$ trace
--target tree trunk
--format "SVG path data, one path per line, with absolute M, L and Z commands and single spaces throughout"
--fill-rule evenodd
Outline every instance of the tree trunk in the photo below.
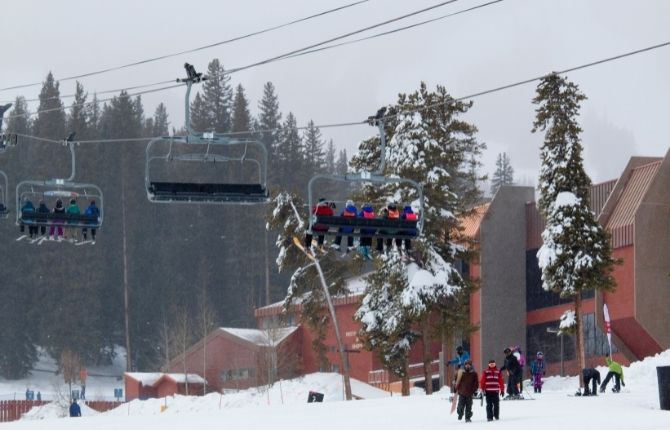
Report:
M 433 393 L 432 380 L 432 368 L 431 370 L 432 357 L 430 353 L 429 336 L 428 337 L 429 330 L 429 326 L 428 317 L 425 317 L 421 322 L 421 329 L 423 334 L 422 341 L 423 365 L 424 374 L 425 388 L 426 395 L 430 395 Z
M 578 372 L 580 388 L 584 388 L 584 383 L 582 373 L 582 369 L 586 368 L 586 362 L 584 344 L 584 336 L 582 326 L 581 303 L 582 305 L 581 291 L 575 297 L 574 303 L 575 307 L 576 336 L 576 350 L 579 366 Z
M 129 306 L 129 295 L 128 274 L 127 251 L 126 226 L 126 217 L 125 204 L 122 204 L 122 219 L 123 251 L 123 271 L 124 293 L 124 312 L 125 334 L 126 358 L 126 367 L 127 371 L 132 371 L 133 369 L 132 365 L 131 352 L 129 320 L 130 319 L 129 315 L 130 311 Z M 122 202 L 125 202 L 125 179 L 121 184 L 122 197 Z M 124 171 L 122 178 L 125 178 L 125 166 Z
M 408 360 L 407 360 L 405 364 L 405 368 L 404 375 L 401 379 L 401 395 L 404 396 L 408 396 L 410 395 L 410 391 L 409 372 Z M 409 358 L 408 353 L 407 355 L 407 359 L 410 359 Z

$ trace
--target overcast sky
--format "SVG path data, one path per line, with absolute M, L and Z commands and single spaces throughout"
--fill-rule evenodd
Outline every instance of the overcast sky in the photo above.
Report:
M 381 106 L 395 102 L 398 93 L 415 91 L 423 80 L 430 86 L 444 85 L 455 98 L 661 43 L 670 41 L 670 0 L 505 0 L 500 3 L 384 37 L 249 69 L 232 75 L 232 84 L 243 84 L 255 115 L 265 81 L 274 82 L 283 114 L 294 112 L 301 127 L 311 119 L 318 125 L 363 120 Z M 23 0 L 3 3 L 0 10 L 0 27 L 3 35 L 0 56 L 0 88 L 43 80 L 50 70 L 56 79 L 207 45 L 354 2 L 350 0 L 201 0 L 196 2 L 169 0 Z M 587 170 L 595 182 L 617 177 L 631 155 L 663 156 L 670 146 L 667 129 L 670 94 L 670 46 L 568 74 L 588 97 L 582 108 L 583 139 Z M 245 40 L 80 80 L 89 93 L 162 81 L 183 76 L 183 62 L 190 62 L 203 71 L 211 59 L 218 57 L 228 70 L 297 49 L 439 3 L 435 0 L 372 0 L 357 6 Z M 489 145 L 484 158 L 487 173 L 493 172 L 495 156 L 502 151 L 509 153 L 518 181 L 534 183 L 539 167 L 538 151 L 543 136 L 530 134 L 534 113 L 533 99 L 536 83 L 472 99 L 475 104 L 465 118 L 479 127 L 479 138 Z M 159 101 L 166 103 L 172 126 L 183 126 L 183 88 L 143 96 L 146 114 L 151 115 Z M 322 129 L 323 135 L 352 154 L 360 140 L 376 132 L 367 126 Z M 423 14 L 362 34 L 369 35 L 469 8 L 490 0 L 461 0 Z M 0 101 L 11 100 L 18 95 L 35 99 L 41 87 L 34 87 L 0 92 Z M 73 93 L 74 81 L 61 83 L 61 94 Z

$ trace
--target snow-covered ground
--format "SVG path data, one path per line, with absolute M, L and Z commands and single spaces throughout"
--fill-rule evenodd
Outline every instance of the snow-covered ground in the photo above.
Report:
M 3 429 L 107 429 L 142 430 L 157 428 L 165 430 L 180 430 L 187 428 L 270 429 L 275 430 L 300 428 L 326 430 L 357 429 L 442 429 L 458 425 L 467 425 L 449 413 L 448 393 L 444 390 L 432 396 L 426 396 L 419 390 L 414 390 L 410 397 L 388 396 L 361 383 L 354 383 L 353 392 L 369 398 L 359 401 L 343 402 L 341 377 L 334 374 L 314 374 L 277 384 L 269 390 L 252 389 L 233 394 L 213 394 L 203 397 L 174 396 L 163 399 L 130 402 L 114 410 L 104 413 L 84 409 L 82 418 L 56 418 L 60 412 L 58 405 L 49 405 L 32 411 L 21 421 L 4 424 Z M 568 396 L 575 392 L 578 384 L 575 377 L 556 377 L 548 378 L 541 394 L 527 394 L 535 399 L 531 401 L 501 401 L 501 421 L 493 423 L 486 422 L 485 409 L 475 400 L 473 421 L 467 428 L 525 429 L 560 430 L 578 428 L 611 429 L 670 429 L 670 411 L 661 411 L 659 407 L 656 366 L 670 366 L 670 350 L 624 369 L 626 385 L 621 393 L 615 394 L 610 391 L 597 397 L 582 398 Z M 323 403 L 305 403 L 310 389 L 326 394 Z M 606 371 L 604 367 L 599 369 L 604 378 Z

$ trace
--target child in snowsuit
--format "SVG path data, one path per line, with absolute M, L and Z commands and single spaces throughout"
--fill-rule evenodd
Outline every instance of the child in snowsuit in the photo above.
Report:
M 360 232 L 361 233 L 360 244 L 360 252 L 363 257 L 368 260 L 372 259 L 370 252 L 372 245 L 372 237 L 376 231 L 375 229 L 366 228 L 362 228 Z M 358 217 L 368 219 L 374 219 L 375 215 L 373 207 L 369 203 L 365 203 L 362 209 L 359 213 Z
M 341 227 L 339 230 L 340 235 L 336 236 L 333 246 L 334 249 L 339 250 L 340 248 L 342 238 L 342 234 L 349 234 L 347 237 L 347 252 L 353 249 L 354 239 L 355 238 L 351 235 L 355 229 L 352 227 Z M 350 218 L 355 218 L 357 215 L 357 209 L 352 200 L 348 200 L 343 211 L 340 214 L 341 217 Z
M 316 206 L 312 208 L 312 213 L 319 216 L 333 216 L 334 212 L 332 207 L 324 198 L 320 198 Z M 323 232 L 328 230 L 327 226 L 319 224 L 315 224 L 312 228 L 314 232 Z M 312 234 L 307 233 L 305 240 L 305 246 L 307 249 L 311 249 L 312 239 L 313 238 Z M 321 234 L 318 237 L 317 243 L 320 248 L 324 245 L 325 235 Z
M 46 204 L 43 200 L 40 200 L 39 205 L 37 209 L 37 213 L 47 214 L 51 212 L 50 211 Z M 40 228 L 40 234 L 44 236 L 46 233 L 46 225 L 41 225 Z
M 25 200 L 23 205 L 21 209 L 22 214 L 30 214 L 35 213 L 35 209 L 33 203 L 29 200 Z M 28 227 L 29 231 L 29 235 L 32 240 L 37 234 L 37 230 L 38 230 L 37 226 L 33 224 L 35 221 L 29 221 Z M 25 230 L 25 225 L 21 222 L 20 231 L 22 234 Z
M 457 408 L 458 420 L 461 420 L 465 413 L 465 421 L 470 423 L 473 414 L 472 410 L 473 396 L 479 387 L 478 382 L 478 374 L 474 371 L 471 360 L 467 360 L 464 365 L 463 369 L 459 373 L 456 385 L 456 391 L 458 394 L 458 404 Z
M 480 382 L 480 386 L 486 398 L 486 405 L 487 421 L 491 421 L 495 418 L 497 421 L 499 418 L 499 401 L 504 392 L 505 387 L 501 371 L 496 368 L 495 360 L 490 360 L 488 364 L 488 368 L 484 371 Z
M 62 219 L 54 219 L 52 224 L 50 228 L 49 234 L 52 238 L 55 238 L 55 232 L 57 235 L 59 240 L 62 239 L 63 233 L 63 229 L 62 225 L 65 221 Z M 52 212 L 55 214 L 65 214 L 65 209 L 63 203 L 59 198 L 56 202 L 56 205 Z
M 543 359 L 543 352 L 537 352 L 535 360 L 531 364 L 531 370 L 533 386 L 535 393 L 541 393 L 541 389 L 543 384 L 542 378 L 546 373 L 545 367 L 545 363 Z
M 88 206 L 84 213 L 87 216 L 95 217 L 96 221 L 95 222 L 96 226 L 100 215 L 100 211 L 96 204 L 95 200 L 91 200 L 89 207 Z M 96 236 L 96 228 L 91 227 L 91 237 L 93 242 L 95 242 Z M 82 228 L 83 240 L 86 241 L 87 239 L 87 227 Z
M 522 369 L 516 356 L 512 352 L 510 348 L 506 348 L 504 352 L 506 356 L 503 367 L 499 370 L 507 370 L 508 372 L 507 394 L 509 399 L 518 399 L 520 394 L 518 384 L 521 380 L 521 375 Z
M 609 371 L 600 387 L 600 391 L 602 394 L 605 390 L 609 381 L 614 377 L 615 381 L 615 385 L 612 390 L 615 393 L 620 391 L 621 385 L 625 386 L 623 379 L 623 371 L 621 365 L 613 360 L 611 358 L 609 355 L 606 355 L 606 363 L 609 368 Z
M 71 199 L 69 205 L 67 209 L 67 214 L 75 215 L 79 215 L 81 213 L 78 205 L 77 204 L 75 199 Z M 67 238 L 71 241 L 77 241 L 77 228 L 68 226 L 67 229 Z M 76 222 L 68 221 L 68 224 L 73 224 Z
M 601 381 L 600 373 L 597 369 L 593 368 L 586 368 L 582 370 L 582 374 L 584 383 L 584 391 L 583 396 L 597 396 L 597 388 Z M 593 389 L 589 390 L 589 386 L 590 382 L 592 384 L 592 388 Z
M 401 217 L 402 219 L 410 221 L 417 221 L 418 219 L 417 214 L 413 212 L 412 207 L 408 205 L 404 207 L 402 216 Z M 411 251 L 411 239 L 405 239 L 404 242 L 405 252 Z M 417 232 L 415 228 L 412 232 L 408 232 L 410 236 L 416 236 Z

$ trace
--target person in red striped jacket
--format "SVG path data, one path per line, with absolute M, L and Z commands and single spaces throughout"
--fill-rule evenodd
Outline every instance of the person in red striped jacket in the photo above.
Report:
M 486 398 L 486 405 L 487 421 L 491 421 L 495 418 L 497 421 L 499 418 L 499 408 L 500 396 L 504 395 L 505 387 L 501 371 L 496 366 L 495 360 L 490 360 L 488 364 L 488 368 L 483 372 L 480 383 L 480 387 Z

